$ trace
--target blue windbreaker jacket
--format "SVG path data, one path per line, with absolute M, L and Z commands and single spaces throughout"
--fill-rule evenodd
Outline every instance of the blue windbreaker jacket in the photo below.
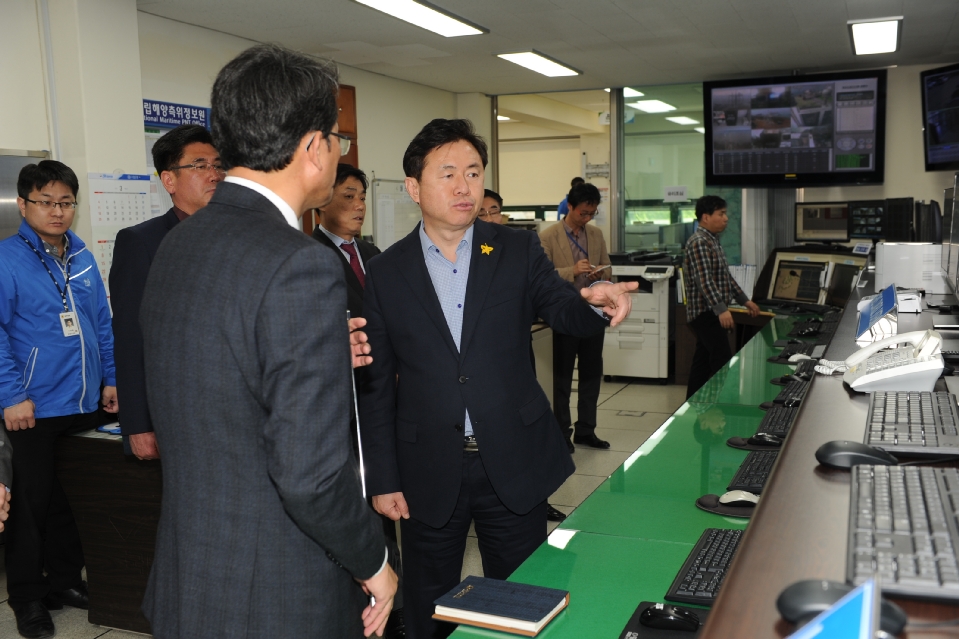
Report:
M 116 386 L 111 315 L 96 260 L 77 235 L 68 230 L 70 287 L 65 289 L 65 271 L 58 261 L 45 253 L 40 237 L 23 220 L 17 234 L 0 242 L 0 407 L 7 408 L 29 398 L 36 404 L 35 417 L 42 418 L 94 412 L 100 402 L 100 385 Z M 60 295 L 40 259 L 46 263 L 62 290 L 66 290 L 68 309 L 75 312 L 79 321 L 80 335 L 64 336 L 60 320 L 63 307 Z M 39 260 L 30 245 L 41 254 Z

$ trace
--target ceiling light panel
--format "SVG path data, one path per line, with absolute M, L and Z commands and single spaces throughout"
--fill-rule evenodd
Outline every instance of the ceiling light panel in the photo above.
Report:
M 667 103 L 657 100 L 643 100 L 629 103 L 626 105 L 636 109 L 648 113 L 659 113 L 672 111 L 676 110 L 676 107 Z
M 580 74 L 580 72 L 559 62 L 549 58 L 535 51 L 504 54 L 499 54 L 498 57 L 533 71 L 549 77 L 575 76 Z
M 445 37 L 454 37 L 489 33 L 486 29 L 470 23 L 458 17 L 440 10 L 427 4 L 410 0 L 355 0 L 359 3 Z
M 702 134 L 705 134 L 705 128 L 703 127 L 695 127 L 694 130 Z
M 628 87 L 623 87 L 623 94 L 624 98 L 628 98 L 643 97 L 644 93 L 635 90 Z M 611 88 L 605 88 L 605 92 L 609 93 Z
M 674 123 L 682 125 L 690 125 L 699 124 L 700 122 L 685 116 L 679 116 L 675 117 L 668 117 L 664 119 Z
M 855 55 L 866 55 L 895 52 L 898 48 L 902 20 L 901 16 L 865 21 L 849 21 L 848 24 Z
M 509 121 L 512 119 L 508 117 L 501 115 L 497 115 L 497 120 L 500 121 Z

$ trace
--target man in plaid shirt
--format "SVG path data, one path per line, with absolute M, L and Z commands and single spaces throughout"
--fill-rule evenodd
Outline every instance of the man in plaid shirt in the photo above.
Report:
M 719 196 L 705 195 L 696 202 L 696 214 L 699 225 L 697 230 L 686 244 L 684 266 L 687 323 L 698 338 L 687 388 L 687 399 L 728 362 L 732 356 L 726 332 L 734 327 L 734 321 L 726 305 L 733 300 L 746 307 L 751 317 L 757 316 L 760 309 L 754 302 L 750 301 L 731 275 L 718 236 L 728 226 L 727 203 Z

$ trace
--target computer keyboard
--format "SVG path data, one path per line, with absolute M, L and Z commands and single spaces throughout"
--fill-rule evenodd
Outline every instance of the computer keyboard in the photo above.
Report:
M 742 490 L 756 494 L 761 494 L 778 455 L 778 450 L 764 450 L 750 452 L 736 473 L 726 490 Z
M 827 323 L 834 323 L 838 324 L 840 320 L 842 315 L 842 311 L 831 310 L 823 314 L 822 322 Z
M 955 550 L 959 545 L 958 523 L 953 504 L 959 504 L 959 469 L 904 466 L 883 466 L 862 465 L 852 468 L 846 576 L 851 583 L 860 584 L 876 575 L 880 576 L 883 593 L 937 599 L 959 600 L 959 568 Z
M 878 391 L 871 394 L 864 443 L 880 448 L 894 454 L 935 455 L 959 455 L 959 410 L 955 395 L 945 392 L 914 391 L 910 392 Z
M 782 389 L 773 401 L 776 404 L 784 404 L 791 400 L 797 400 L 801 401 L 805 394 L 808 387 L 809 383 L 805 381 L 795 380 L 787 383 Z
M 789 430 L 798 412 L 798 408 L 778 405 L 774 405 L 765 414 L 757 430 L 757 433 L 765 433 L 785 437 Z
M 744 530 L 738 530 L 709 528 L 705 530 L 681 568 L 665 596 L 665 600 L 709 606 L 714 602 L 741 540 Z
M 801 344 L 789 344 L 777 355 L 768 358 L 768 361 L 774 362 L 788 360 L 792 355 L 799 354 L 806 355 L 813 359 L 821 359 L 826 349 L 825 345 L 809 343 Z
M 807 333 L 811 334 L 820 332 L 823 323 L 819 320 L 804 320 L 795 323 L 790 331 L 788 335 L 791 337 L 799 337 Z
M 803 375 L 808 376 L 811 380 L 816 374 L 815 367 L 817 364 L 817 360 L 801 360 L 795 364 L 797 367 L 794 374 L 797 375 Z

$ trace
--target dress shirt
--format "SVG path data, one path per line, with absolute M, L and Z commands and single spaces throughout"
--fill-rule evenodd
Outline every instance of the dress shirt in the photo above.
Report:
M 318 224 L 318 227 L 342 253 L 346 257 L 348 262 L 351 262 L 352 256 L 346 251 L 342 247 L 347 244 L 352 244 L 356 252 L 356 257 L 363 272 L 365 275 L 365 267 L 357 245 L 355 239 L 348 241 L 332 233 L 320 224 Z
M 687 243 L 685 252 L 684 269 L 687 321 L 691 321 L 707 310 L 711 310 L 717 316 L 726 311 L 728 302 L 734 299 L 741 304 L 745 304 L 748 298 L 730 274 L 724 251 L 717 236 L 700 226 Z
M 419 230 L 419 234 L 426 264 L 429 274 L 457 350 L 460 348 L 465 299 L 471 258 L 471 248 L 474 227 L 470 225 L 456 249 L 456 262 L 450 262 L 435 245 L 425 232 L 422 221 Z M 464 425 L 464 435 L 473 435 L 473 430 L 467 410 Z
M 64 250 L 60 252 L 59 248 L 41 239 L 42 245 L 45 252 L 56 260 L 62 265 L 66 265 L 66 258 L 69 253 L 69 239 L 65 233 L 63 237 L 64 245 Z
M 257 192 L 265 197 L 278 208 L 289 225 L 296 230 L 301 230 L 300 221 L 292 207 L 275 193 L 267 187 L 251 180 L 234 176 L 227 176 L 224 181 L 229 182 L 249 188 Z

